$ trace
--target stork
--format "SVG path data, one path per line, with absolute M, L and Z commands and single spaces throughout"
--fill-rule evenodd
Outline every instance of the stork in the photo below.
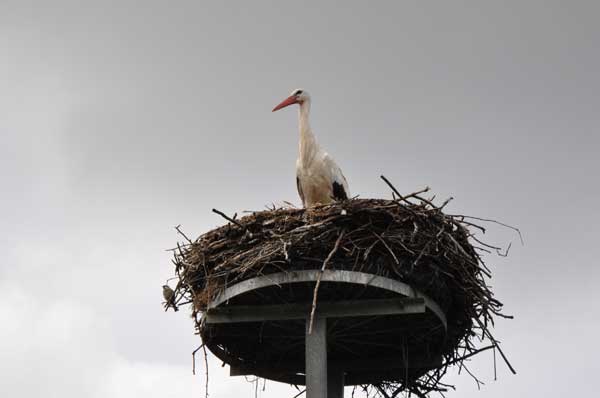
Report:
M 296 180 L 298 192 L 304 207 L 310 207 L 320 204 L 327 204 L 335 201 L 348 199 L 349 195 L 348 184 L 340 168 L 329 154 L 320 147 L 310 126 L 309 117 L 311 102 L 311 98 L 307 91 L 300 89 L 296 89 L 284 100 L 272 110 L 273 112 L 294 104 L 299 104 L 299 152 L 296 164 Z

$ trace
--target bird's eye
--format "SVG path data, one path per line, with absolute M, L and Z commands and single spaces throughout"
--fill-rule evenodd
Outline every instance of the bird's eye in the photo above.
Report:
M 303 91 L 302 90 L 298 90 L 295 94 L 296 95 L 301 95 Z

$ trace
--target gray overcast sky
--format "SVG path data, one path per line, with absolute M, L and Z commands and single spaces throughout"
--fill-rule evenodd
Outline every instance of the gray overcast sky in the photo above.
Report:
M 304 87 L 313 95 L 312 125 L 323 145 L 335 156 L 349 180 L 352 193 L 367 197 L 390 197 L 387 187 L 377 178 L 384 172 L 404 193 L 429 185 L 440 199 L 455 196 L 448 210 L 495 218 L 521 227 L 527 245 L 514 245 L 509 258 L 491 258 L 496 295 L 517 318 L 499 323 L 496 331 L 519 374 L 513 377 L 499 362 L 499 381 L 493 381 L 490 354 L 472 363 L 487 383 L 480 392 L 468 375 L 450 376 L 460 389 L 448 397 L 565 396 L 592 395 L 599 368 L 595 341 L 600 328 L 597 256 L 600 190 L 598 182 L 600 63 L 599 1 L 424 2 L 256 2 L 210 4 L 202 2 L 34 2 L 1 0 L 0 5 L 0 219 L 3 227 L 0 233 L 0 395 L 14 397 L 190 397 L 203 395 L 203 375 L 192 376 L 190 353 L 198 344 L 186 311 L 163 313 L 160 287 L 172 271 L 167 250 L 177 241 L 174 224 L 195 236 L 223 222 L 209 211 L 213 206 L 230 213 L 286 200 L 298 203 L 293 176 L 298 137 L 295 111 L 269 111 L 295 87 Z M 211 360 L 211 397 L 252 396 L 254 387 Z M 294 389 L 269 382 L 260 397 L 292 397 Z M 492 228 L 488 241 L 505 244 L 517 238 L 510 232 Z

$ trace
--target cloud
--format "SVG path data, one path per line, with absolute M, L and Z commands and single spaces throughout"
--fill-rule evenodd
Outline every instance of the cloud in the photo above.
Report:
M 0 87 L 0 220 L 4 228 L 0 231 L 0 396 L 54 397 L 203 396 L 203 370 L 192 376 L 190 352 L 200 344 L 185 310 L 175 313 L 162 311 L 160 285 L 173 273 L 166 250 L 178 239 L 171 226 L 181 223 L 192 237 L 224 221 L 209 212 L 213 206 L 232 214 L 282 200 L 297 201 L 294 180 L 297 133 L 293 114 L 271 115 L 271 106 L 294 86 L 304 86 L 315 95 L 314 126 L 321 142 L 340 161 L 356 195 L 390 197 L 377 175 L 384 172 L 402 191 L 432 185 L 439 197 L 457 196 L 448 207 L 469 214 L 493 217 L 521 227 L 526 236 L 525 248 L 514 243 L 510 258 L 492 261 L 495 292 L 517 319 L 498 323 L 498 335 L 520 374 L 513 378 L 499 362 L 501 379 L 484 387 L 486 396 L 542 396 L 581 395 L 598 369 L 589 347 L 598 331 L 598 269 L 595 255 L 598 187 L 593 181 L 598 165 L 598 97 L 597 4 L 523 5 L 517 13 L 507 4 L 482 7 L 388 5 L 385 9 L 363 4 L 362 8 L 321 5 L 318 13 L 304 5 L 273 7 L 192 4 L 175 8 L 163 2 L 127 6 L 59 4 L 48 6 L 3 2 L 0 14 Z M 242 378 L 230 378 L 217 360 L 210 360 L 211 397 L 253 394 L 254 388 Z M 448 396 L 480 396 L 468 376 L 453 377 L 463 389 Z M 294 389 L 268 381 L 264 396 L 291 397 Z M 516 238 L 490 228 L 485 240 L 502 243 Z M 472 362 L 490 381 L 490 354 Z
M 3 358 L 11 358 L 0 362 L 0 372 L 3 376 L 0 385 L 0 395 L 7 396 L 12 395 L 18 390 L 21 396 L 61 396 L 67 392 L 80 396 L 89 396 L 96 390 L 97 376 L 105 373 L 112 354 L 110 349 L 111 335 L 101 317 L 98 317 L 93 308 L 75 302 L 60 299 L 50 301 L 41 299 L 35 296 L 35 292 L 28 289 L 26 283 L 20 284 L 5 280 L 0 285 L 3 297 L 0 306 L 0 350 Z
M 41 396 L 50 397 L 78 396 L 104 398 L 123 398 L 128 397 L 163 398 L 189 396 L 204 396 L 205 377 L 202 357 L 198 356 L 197 375 L 192 375 L 190 356 L 186 357 L 185 365 L 174 365 L 161 360 L 151 361 L 139 360 L 119 354 L 112 330 L 118 328 L 92 307 L 69 300 L 48 300 L 36 298 L 25 286 L 3 281 L 0 285 L 3 296 L 0 306 L 0 355 L 11 360 L 0 360 L 0 372 L 2 379 L 0 386 L 0 395 L 31 397 Z M 211 382 L 209 389 L 211 397 L 225 397 L 235 395 L 241 391 L 253 392 L 254 387 L 241 378 L 229 379 L 225 370 L 211 358 L 209 374 Z M 289 386 L 270 384 L 267 392 L 279 391 L 287 395 L 291 391 Z M 146 338 L 144 330 L 130 330 L 130 334 L 140 333 L 138 341 Z M 143 345 L 152 353 L 154 343 L 146 340 Z
M 128 361 L 123 358 L 119 358 L 113 362 L 101 389 L 97 397 L 124 398 L 134 397 L 161 398 L 192 396 L 200 397 L 204 389 L 203 381 L 198 377 L 192 377 L 190 367 L 166 365 L 168 364 Z

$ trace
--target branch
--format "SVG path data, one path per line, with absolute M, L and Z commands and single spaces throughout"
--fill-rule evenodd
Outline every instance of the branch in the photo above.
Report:
M 449 215 L 452 217 L 458 217 L 472 219 L 481 221 L 494 223 L 505 227 L 513 230 L 517 232 L 519 236 L 522 245 L 524 245 L 524 242 L 520 229 L 519 229 L 515 227 L 498 221 L 493 219 L 489 219 L 470 216 L 460 215 Z
M 234 219 L 228 216 L 222 212 L 218 210 L 213 208 L 212 211 L 213 212 L 221 216 L 227 220 L 228 221 L 234 224 L 240 228 L 244 230 L 248 230 L 247 227 L 244 226 Z
M 175 228 L 178 233 L 182 236 L 191 244 L 193 244 L 192 240 L 189 239 L 180 229 L 181 225 L 177 225 Z M 178 249 L 181 251 L 181 248 Z
M 205 372 L 206 379 L 205 384 L 205 398 L 208 398 L 209 394 L 209 379 L 208 366 L 208 362 L 206 348 L 205 344 L 202 345 L 204 355 L 205 367 L 206 371 Z
M 342 230 L 339 235 L 332 250 L 330 252 L 324 261 L 319 274 L 314 288 L 312 305 L 309 324 L 308 333 L 312 333 L 312 327 L 317 303 L 317 299 L 318 291 L 320 284 L 322 276 L 329 262 L 338 249 L 341 241 L 345 233 L 345 230 Z
M 447 366 L 452 365 L 460 361 L 463 361 L 475 355 L 487 350 L 492 349 L 496 346 L 494 345 L 491 345 L 484 347 L 461 357 L 448 362 L 445 365 Z
M 293 397 L 291 398 L 297 398 L 306 392 L 306 388 L 302 390 Z
M 486 335 L 498 350 L 498 351 L 502 357 L 508 367 L 513 374 L 516 374 L 516 372 L 501 349 L 498 343 L 488 330 L 482 325 L 481 321 L 477 318 L 475 318 L 476 321 L 482 329 L 484 334 Z
M 204 343 L 203 343 L 196 349 L 192 352 L 193 361 L 193 365 L 192 372 L 194 376 L 195 374 L 195 355 L 197 351 L 204 347 Z
M 383 175 L 379 176 L 393 191 L 398 197 L 398 199 L 412 205 L 412 204 L 414 204 L 407 200 L 410 197 L 418 197 L 415 195 L 429 191 L 430 187 L 427 187 L 419 191 L 417 191 L 405 196 L 403 196 L 387 178 Z

